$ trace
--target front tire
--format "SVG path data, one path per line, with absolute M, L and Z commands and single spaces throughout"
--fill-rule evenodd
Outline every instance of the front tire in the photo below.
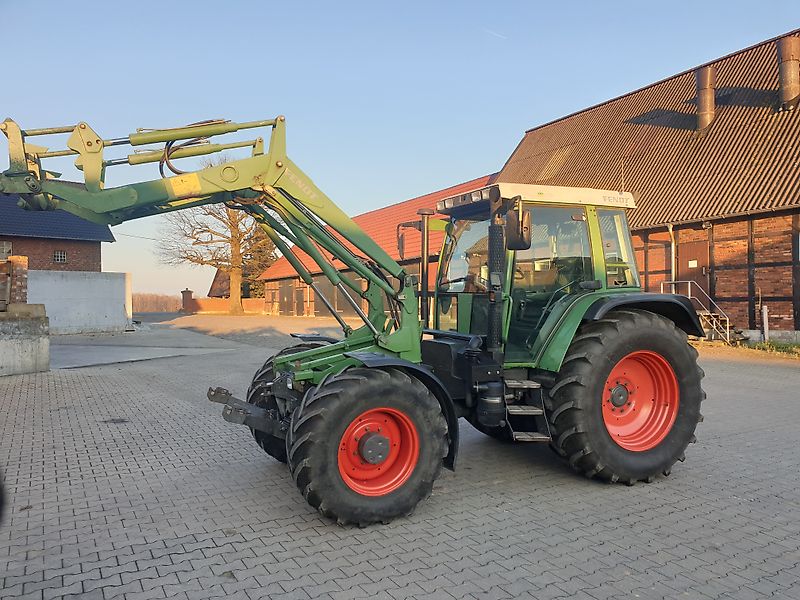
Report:
M 640 480 L 651 481 L 659 474 L 668 475 L 675 462 L 684 460 L 686 446 L 695 440 L 694 434 L 697 423 L 702 420 L 700 405 L 705 396 L 701 386 L 703 372 L 697 364 L 697 351 L 687 343 L 687 336 L 668 319 L 647 311 L 630 309 L 612 312 L 604 319 L 581 326 L 566 354 L 560 373 L 550 393 L 548 416 L 551 425 L 554 449 L 569 461 L 572 468 L 588 476 L 612 482 L 621 481 L 631 485 Z
M 276 376 L 274 369 L 274 360 L 279 357 L 320 347 L 327 344 L 323 342 L 306 342 L 284 349 L 269 357 L 261 367 L 257 370 L 247 391 L 246 399 L 248 403 L 253 404 L 261 408 L 277 411 L 278 407 L 275 398 L 268 387 L 274 380 Z M 286 443 L 284 439 L 272 435 L 268 433 L 250 428 L 251 434 L 259 446 L 270 456 L 283 463 L 287 463 Z
M 342 524 L 354 523 L 360 526 L 391 520 L 411 513 L 419 502 L 428 497 L 441 470 L 443 458 L 447 453 L 447 426 L 437 399 L 419 380 L 398 369 L 352 368 L 326 380 L 306 394 L 300 407 L 293 413 L 287 441 L 289 467 L 295 482 L 308 503 L 324 515 Z

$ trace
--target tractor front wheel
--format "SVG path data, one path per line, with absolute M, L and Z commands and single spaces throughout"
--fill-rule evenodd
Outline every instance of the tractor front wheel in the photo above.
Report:
M 612 312 L 604 319 L 582 325 L 566 354 L 556 383 L 550 391 L 548 417 L 550 422 L 555 450 L 567 459 L 572 468 L 590 477 L 631 484 L 641 480 L 650 481 L 659 474 L 668 475 L 675 462 L 683 459 L 687 445 L 695 440 L 694 434 L 697 423 L 701 420 L 700 405 L 705 396 L 701 387 L 702 371 L 697 364 L 697 351 L 687 343 L 686 335 L 669 320 L 651 312 L 631 309 Z
M 398 369 L 352 368 L 328 379 L 307 393 L 298 409 L 293 413 L 287 441 L 289 467 L 296 484 L 309 504 L 341 524 L 353 523 L 362 526 L 410 514 L 419 502 L 431 494 L 433 484 L 441 470 L 443 458 L 447 453 L 447 426 L 437 399 L 419 380 Z
M 323 342 L 306 342 L 282 350 L 268 358 L 255 374 L 247 392 L 247 402 L 268 410 L 278 411 L 277 401 L 269 388 L 276 376 L 274 369 L 274 362 L 275 358 L 316 348 L 327 344 Z M 283 463 L 287 462 L 285 439 L 251 428 L 251 433 L 259 446 L 270 456 Z

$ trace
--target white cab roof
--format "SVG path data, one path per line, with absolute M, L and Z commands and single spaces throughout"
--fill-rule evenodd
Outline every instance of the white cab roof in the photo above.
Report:
M 501 198 L 510 199 L 520 196 L 523 201 L 542 203 L 586 205 L 623 208 L 630 209 L 635 208 L 635 202 L 631 193 L 625 192 L 587 188 L 508 183 L 496 183 L 489 186 L 445 199 L 437 203 L 437 210 L 444 211 L 451 208 L 489 199 L 490 189 L 499 188 Z

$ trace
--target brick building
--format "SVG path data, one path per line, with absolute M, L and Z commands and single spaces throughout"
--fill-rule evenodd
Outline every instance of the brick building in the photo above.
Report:
M 0 261 L 11 255 L 28 256 L 28 268 L 32 270 L 77 271 L 101 272 L 101 242 L 115 242 L 109 227 L 88 221 L 62 210 L 39 212 L 27 211 L 17 206 L 17 197 L 0 193 Z
M 489 175 L 419 197 L 361 214 L 352 219 L 411 274 L 418 274 L 420 258 L 420 233 L 412 228 L 405 229 L 405 252 L 401 259 L 397 246 L 397 226 L 401 223 L 414 221 L 420 218 L 417 214 L 418 209 L 435 207 L 437 200 L 476 189 L 488 184 L 494 176 Z M 299 279 L 290 264 L 285 258 L 280 258 L 259 277 L 265 281 L 265 298 L 264 311 L 268 314 L 303 316 L 328 315 L 327 308 L 320 302 L 316 302 L 314 291 Z M 355 316 L 355 311 L 321 273 L 315 262 L 306 254 L 298 249 L 295 253 L 314 277 L 315 283 L 326 297 L 331 300 L 337 311 L 345 316 Z M 435 264 L 438 259 L 438 253 L 443 241 L 442 233 L 432 232 L 430 263 Z M 345 277 L 355 278 L 350 269 L 341 271 Z
M 715 304 L 740 328 L 753 330 L 761 327 L 761 304 L 768 305 L 771 329 L 800 330 L 800 111 L 796 109 L 800 98 L 800 30 L 764 42 L 593 107 L 529 130 L 499 173 L 498 181 L 618 189 L 634 192 L 639 207 L 629 216 L 644 287 L 657 292 L 665 281 L 692 281 L 693 294 L 712 308 Z M 688 284 L 680 284 L 677 291 L 687 293 Z
M 800 109 L 800 30 L 796 30 L 663 80 L 636 91 L 529 130 L 496 177 L 497 181 L 632 191 L 639 207 L 629 215 L 643 286 L 649 291 L 675 291 L 693 296 L 701 307 L 728 316 L 735 328 L 759 330 L 763 304 L 769 308 L 771 330 L 800 331 Z M 489 176 L 356 217 L 357 222 L 396 258 L 395 227 L 398 222 L 414 219 L 417 208 L 435 206 L 435 200 L 484 185 Z M 298 281 L 287 260 L 281 259 L 261 276 L 267 280 L 267 311 L 282 314 L 316 314 L 312 291 Z M 413 273 L 419 258 L 407 256 L 405 262 Z M 338 311 L 347 312 L 350 308 L 337 298 Z M 441 239 L 433 239 L 430 251 L 437 252 Z M 406 246 L 419 249 L 418 237 Z M 303 255 L 304 264 L 313 268 L 313 262 Z

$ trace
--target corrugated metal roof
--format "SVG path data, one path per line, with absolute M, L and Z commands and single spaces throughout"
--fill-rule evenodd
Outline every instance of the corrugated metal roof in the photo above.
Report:
M 616 189 L 634 192 L 639 208 L 631 212 L 631 227 L 642 228 L 800 206 L 800 110 L 778 112 L 778 63 L 774 39 L 708 63 L 716 68 L 716 118 L 702 136 L 696 130 L 694 69 L 556 121 L 529 130 L 498 176 L 498 181 Z M 786 35 L 798 35 L 799 29 Z
M 444 198 L 473 190 L 489 184 L 497 174 L 482 177 L 419 197 L 361 214 L 352 218 L 358 225 L 395 260 L 400 260 L 396 242 L 396 228 L 399 223 L 418 220 L 417 210 L 424 208 L 435 209 L 436 202 Z M 261 275 L 260 279 L 269 280 L 285 279 L 295 276 L 295 272 L 286 258 L 280 258 Z M 421 245 L 421 237 L 419 232 L 411 228 L 405 228 L 405 260 L 418 259 Z M 315 274 L 321 272 L 314 261 L 302 251 L 296 250 L 297 255 L 309 271 Z M 431 232 L 430 239 L 431 253 L 437 253 L 443 241 L 443 232 Z M 335 262 L 334 266 L 343 267 L 341 263 Z
M 224 298 L 230 296 L 230 275 L 218 268 L 216 271 L 207 295 L 210 298 Z
M 13 195 L 0 194 L 0 235 L 20 237 L 108 242 L 114 242 L 115 239 L 108 226 L 94 223 L 81 218 L 63 210 L 45 211 L 31 211 L 23 209 L 17 206 L 18 197 Z

